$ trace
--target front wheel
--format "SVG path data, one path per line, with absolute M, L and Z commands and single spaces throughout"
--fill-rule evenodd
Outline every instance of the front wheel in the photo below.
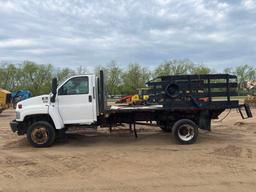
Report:
M 48 147 L 53 144 L 56 135 L 54 127 L 49 123 L 45 121 L 39 121 L 34 123 L 28 128 L 27 133 L 27 139 L 30 144 L 35 147 Z
M 172 133 L 174 138 L 175 138 L 178 143 L 183 144 L 192 144 L 196 142 L 198 135 L 198 126 L 192 121 L 188 119 L 180 119 L 182 120 L 178 120 L 173 126 L 173 130 Z

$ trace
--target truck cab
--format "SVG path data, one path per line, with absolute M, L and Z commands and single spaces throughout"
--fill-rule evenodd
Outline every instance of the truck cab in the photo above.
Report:
M 51 135 L 55 137 L 55 134 L 59 131 L 70 125 L 92 125 L 97 123 L 97 116 L 99 115 L 98 94 L 98 84 L 99 80 L 97 76 L 92 74 L 87 75 L 79 75 L 70 77 L 58 85 L 56 79 L 53 79 L 52 86 L 52 91 L 50 94 L 33 97 L 17 103 L 16 114 L 16 119 L 10 123 L 13 131 L 18 133 L 18 135 L 22 135 L 31 132 L 31 134 L 27 134 L 29 142 L 34 146 L 41 147 L 52 145 L 52 141 L 47 141 Z M 40 139 L 40 142 L 36 141 Z

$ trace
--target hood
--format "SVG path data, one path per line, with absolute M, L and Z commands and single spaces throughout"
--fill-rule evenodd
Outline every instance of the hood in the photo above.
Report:
M 23 121 L 26 116 L 30 115 L 43 114 L 47 114 L 48 112 L 50 100 L 50 95 L 40 95 L 42 96 L 38 96 L 34 97 L 21 101 L 17 103 L 16 112 L 16 120 L 19 121 Z M 20 105 L 22 106 L 19 106 Z
M 17 106 L 20 104 L 22 104 L 22 107 L 25 107 L 33 105 L 45 105 L 49 104 L 50 98 L 50 96 L 48 95 L 41 95 L 39 96 L 33 97 L 19 102 L 18 101 Z

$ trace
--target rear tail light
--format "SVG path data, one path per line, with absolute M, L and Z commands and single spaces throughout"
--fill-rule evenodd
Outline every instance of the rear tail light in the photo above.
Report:
M 22 109 L 22 104 L 18 104 L 18 108 L 21 109 Z

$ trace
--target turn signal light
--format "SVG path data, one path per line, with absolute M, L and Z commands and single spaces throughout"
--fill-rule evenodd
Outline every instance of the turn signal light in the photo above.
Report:
M 18 104 L 18 108 L 21 109 L 22 109 L 22 104 Z

